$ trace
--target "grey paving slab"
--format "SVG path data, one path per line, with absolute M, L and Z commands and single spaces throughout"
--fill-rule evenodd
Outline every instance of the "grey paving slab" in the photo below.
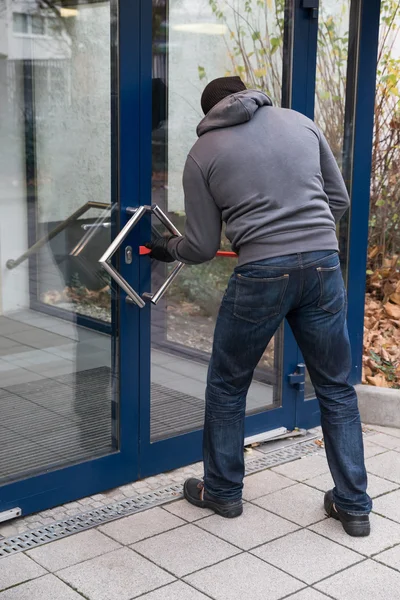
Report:
M 179 577 L 183 576 L 216 563 L 240 552 L 237 548 L 203 530 L 191 524 L 162 534 L 133 545 L 132 548 L 158 565 Z
M 88 600 L 130 600 L 175 580 L 172 576 L 128 548 L 121 549 L 87 561 L 60 571 L 57 573 L 60 578 L 68 583 Z
M 373 512 L 393 520 L 400 523 L 400 490 L 396 490 L 396 491 L 386 494 L 374 500 L 373 508 Z
M 260 558 L 294 576 L 308 584 L 312 584 L 363 559 L 361 555 L 354 552 L 308 530 L 301 530 L 267 544 L 251 552 Z
M 331 577 L 322 582 L 318 583 L 315 587 L 321 591 L 326 593 L 338 600 L 399 600 L 400 578 L 400 574 L 393 570 L 372 560 L 365 560 L 365 561 Z
M 152 349 L 151 352 L 151 363 L 157 365 L 164 365 L 168 363 L 172 363 L 178 359 L 170 354 L 160 351 Z
M 50 574 L 9 589 L 0 593 L 1 600 L 82 600 L 82 596 L 76 592 L 67 585 L 58 579 L 56 576 Z
M 189 585 L 181 581 L 177 581 L 148 594 L 146 594 L 139 599 L 142 600 L 207 600 L 209 598 Z
M 7 335 L 8 339 L 35 348 L 43 348 L 50 346 L 62 345 L 66 343 L 67 338 L 39 329 L 32 329 L 29 331 L 24 331 Z
M 244 483 L 243 498 L 246 500 L 253 500 L 260 497 L 274 492 L 281 489 L 294 485 L 294 482 L 290 479 L 284 477 L 270 470 L 265 470 L 258 473 L 246 477 Z
M 302 526 L 306 526 L 322 520 L 326 518 L 323 503 L 324 494 L 320 491 L 312 488 L 303 484 L 296 484 L 296 485 L 280 490 L 254 501 L 257 505 L 281 516 Z
M 309 587 L 288 597 L 287 600 L 329 600 L 329 597 L 314 589 Z
M 190 396 L 195 397 L 202 401 L 205 405 L 205 384 L 194 380 L 188 377 L 180 379 L 173 380 L 168 383 L 168 387 L 176 391 L 181 392 Z
M 201 509 L 190 504 L 185 500 L 179 500 L 163 506 L 165 510 L 188 522 L 193 522 L 211 515 L 215 513 L 208 509 Z
M 400 545 L 397 545 L 379 554 L 374 556 L 374 560 L 378 561 L 399 571 L 400 571 Z
M 51 572 L 57 571 L 120 548 L 120 544 L 111 539 L 94 529 L 92 529 L 45 545 L 29 551 L 27 553 L 31 558 Z
M 0 356 L 3 360 L 7 360 L 9 356 L 15 357 L 19 354 L 23 355 L 26 352 L 31 350 L 31 347 L 14 342 L 14 346 L 5 348 L 0 348 Z
M 12 337 L 5 337 L 4 335 L 0 335 L 0 349 L 8 349 L 18 345 L 19 342 Z
M 53 359 L 51 359 L 46 362 L 39 364 L 35 364 L 31 363 L 25 367 L 30 371 L 41 375 L 54 376 L 60 373 L 69 372 L 73 373 L 75 370 L 74 365 L 68 360 L 59 358 L 56 361 L 53 356 Z
M 396 428 L 373 425 L 373 430 L 390 435 L 400 438 L 400 429 Z M 371 435 L 371 440 L 373 439 Z
M 371 457 L 382 453 L 387 451 L 388 449 L 373 442 L 373 437 L 371 437 L 371 440 L 367 439 L 364 439 L 364 458 L 366 459 Z
M 16 385 L 24 383 L 29 383 L 42 380 L 44 376 L 36 373 L 35 373 L 23 368 L 19 368 L 14 370 L 9 374 L 5 375 L 3 374 L 1 378 L 1 384 L 3 388 L 7 388 Z
M 301 482 L 329 471 L 328 463 L 325 457 L 317 454 L 315 455 L 309 456 L 274 467 L 272 471 L 280 474 L 296 481 Z
M 28 324 L 19 322 L 12 319 L 7 319 L 9 318 L 2 317 L 0 323 L 0 336 L 6 336 L 10 333 L 15 333 L 28 330 L 32 327 Z
M 29 352 L 25 352 L 23 356 L 17 355 L 20 360 L 24 360 L 28 364 L 33 364 L 37 365 L 42 364 L 47 364 L 56 358 L 53 355 L 40 349 L 30 349 Z
M 77 348 L 77 342 L 70 342 L 61 346 L 47 347 L 44 351 L 52 354 L 66 359 L 75 360 L 76 356 Z
M 8 588 L 36 578 L 46 574 L 46 571 L 32 560 L 23 554 L 19 553 L 0 560 L 0 591 Z
M 387 449 L 391 449 L 400 448 L 400 437 L 391 436 L 384 433 L 378 433 L 370 437 L 370 442 L 379 446 Z
M 164 384 L 170 381 L 184 380 L 190 378 L 205 385 L 204 367 L 187 361 L 182 361 L 182 364 L 176 360 L 175 362 L 169 362 L 166 366 L 158 365 L 152 365 L 151 372 L 151 376 L 152 380 Z
M 347 535 L 344 531 L 341 523 L 333 519 L 328 519 L 310 527 L 310 529 L 321 535 L 331 540 L 369 557 L 395 545 L 400 543 L 400 525 L 376 514 L 371 514 L 371 532 L 370 536 L 361 538 L 355 538 Z
M 282 536 L 294 531 L 299 527 L 282 518 L 251 504 L 245 504 L 243 514 L 240 518 L 234 519 L 226 519 L 216 515 L 207 518 L 197 522 L 197 526 L 211 533 L 244 550 L 249 550 L 264 543 Z
M 393 491 L 399 488 L 399 484 L 386 480 L 369 473 L 368 476 L 368 493 L 373 499 L 388 492 Z M 306 484 L 322 491 L 329 491 L 334 485 L 330 472 L 305 481 Z
M 255 557 L 245 553 L 227 560 L 189 576 L 185 580 L 215 600 L 242 600 L 246 598 L 253 600 L 278 600 L 299 589 L 305 585 L 292 577 Z
M 400 453 L 391 450 L 366 460 L 367 471 L 373 474 L 395 482 L 400 484 Z
M 142 540 L 175 528 L 185 524 L 183 520 L 158 507 L 111 522 L 98 529 L 112 538 L 125 545 L 129 545 Z
M 19 365 L 9 362 L 1 358 L 0 361 L 0 371 L 3 375 L 9 373 L 14 370 L 18 368 Z

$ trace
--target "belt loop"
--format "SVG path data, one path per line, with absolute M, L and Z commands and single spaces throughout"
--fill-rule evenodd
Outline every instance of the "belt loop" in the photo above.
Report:
M 299 268 L 302 269 L 303 269 L 303 266 L 302 255 L 303 254 L 299 253 L 296 255 L 298 256 Z

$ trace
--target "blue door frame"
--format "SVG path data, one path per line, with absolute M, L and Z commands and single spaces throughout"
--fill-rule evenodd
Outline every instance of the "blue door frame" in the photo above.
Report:
M 0 512 L 18 506 L 25 515 L 129 482 L 148 475 L 170 469 L 199 460 L 201 455 L 201 430 L 150 444 L 150 306 L 140 309 L 125 302 L 125 296 L 122 292 L 119 296 L 119 314 L 120 398 L 119 409 L 120 439 L 119 450 L 113 454 L 17 481 L 0 487 Z M 119 23 L 118 48 L 119 69 L 113 72 L 118 81 L 118 94 L 112 97 L 114 116 L 113 146 L 118 158 L 118 180 L 121 228 L 127 221 L 126 207 L 148 204 L 151 197 L 151 99 L 152 4 L 149 0 L 118 0 L 112 0 Z M 349 328 L 353 351 L 352 381 L 357 384 L 361 378 L 361 364 L 371 156 L 380 0 L 352 0 L 359 3 L 358 57 L 355 102 L 354 160 L 351 186 L 352 206 L 350 221 L 350 252 L 348 268 L 349 312 Z M 294 372 L 301 357 L 289 327 L 285 327 L 284 366 L 282 392 L 284 400 L 281 408 L 248 417 L 246 424 L 246 436 L 278 427 L 312 426 L 320 422 L 317 400 L 304 401 L 304 396 L 289 385 L 288 373 Z M 303 0 L 294 0 L 294 21 L 291 108 L 313 117 L 317 38 L 317 21 L 309 10 L 303 7 Z M 137 289 L 148 292 L 150 284 L 150 259 L 139 256 L 139 245 L 148 239 L 149 222 L 133 232 L 124 242 L 134 249 L 133 263 L 128 266 L 121 261 L 121 274 Z

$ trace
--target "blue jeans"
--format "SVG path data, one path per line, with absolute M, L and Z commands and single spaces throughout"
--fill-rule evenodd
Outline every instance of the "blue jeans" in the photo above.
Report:
M 224 502 L 238 501 L 242 494 L 244 471 L 244 428 L 246 397 L 255 369 L 266 347 L 284 319 L 287 319 L 304 357 L 320 405 L 322 426 L 328 462 L 335 485 L 333 494 L 336 505 L 347 512 L 369 513 L 373 504 L 366 492 L 367 484 L 361 425 L 356 392 L 348 382 L 351 365 L 350 346 L 346 319 L 347 307 L 346 292 L 340 268 L 338 253 L 333 251 L 319 251 L 268 259 L 236 268 L 231 278 L 220 308 L 215 331 L 213 350 L 208 373 L 204 435 L 204 480 L 206 493 Z

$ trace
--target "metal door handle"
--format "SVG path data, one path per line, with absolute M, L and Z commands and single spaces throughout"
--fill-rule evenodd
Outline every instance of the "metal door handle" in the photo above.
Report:
M 113 241 L 101 258 L 100 257 L 99 262 L 102 266 L 109 274 L 114 281 L 124 290 L 131 301 L 141 308 L 145 306 L 145 303 L 139 295 L 118 272 L 109 261 L 122 244 L 129 233 L 147 211 L 145 206 L 141 206 L 135 210 L 133 215 Z
M 179 262 L 166 280 L 154 294 L 147 292 L 143 293 L 142 297 L 137 293 L 109 262 L 114 254 L 122 244 L 124 240 L 133 228 L 148 211 L 155 215 L 170 233 L 177 236 L 181 236 L 181 234 L 167 216 L 156 204 L 152 206 L 142 206 L 138 208 L 127 208 L 127 213 L 132 216 L 128 222 L 114 240 L 107 250 L 100 259 L 99 262 L 112 278 L 127 294 L 127 300 L 137 305 L 142 308 L 146 305 L 144 300 L 149 300 L 152 304 L 156 305 L 166 292 L 178 274 L 184 266 L 184 263 Z
M 83 205 L 47 234 L 36 242 L 25 252 L 16 259 L 9 259 L 6 263 L 7 269 L 14 269 L 42 247 L 70 225 L 71 223 L 75 221 L 81 216 L 92 208 L 99 209 L 112 210 L 116 206 L 104 203 L 93 201 L 89 201 Z

